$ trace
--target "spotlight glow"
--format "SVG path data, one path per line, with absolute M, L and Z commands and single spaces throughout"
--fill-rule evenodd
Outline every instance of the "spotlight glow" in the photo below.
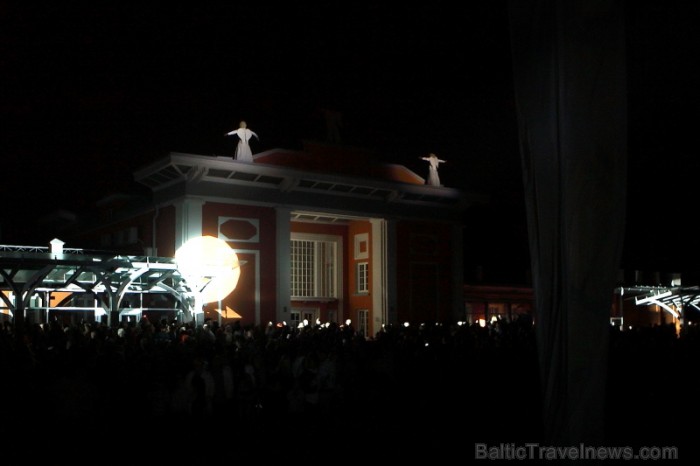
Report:
M 240 276 L 240 263 L 236 254 L 225 241 L 209 236 L 203 236 L 189 240 L 176 251 L 175 258 L 180 272 L 187 281 L 201 293 L 203 303 L 215 302 L 228 296 L 235 288 Z

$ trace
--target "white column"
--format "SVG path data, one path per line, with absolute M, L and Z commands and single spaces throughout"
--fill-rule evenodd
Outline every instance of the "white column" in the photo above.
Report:
M 202 217 L 203 219 L 202 210 L 205 201 L 199 199 L 186 197 L 179 200 L 174 203 L 176 211 L 175 228 L 175 251 L 190 239 L 198 237 L 202 235 Z
M 289 321 L 291 305 L 291 230 L 290 224 L 291 210 L 287 208 L 276 207 L 276 212 L 276 278 L 277 282 L 276 305 L 276 316 L 278 322 L 285 321 Z
M 372 308 L 371 312 L 372 324 L 372 333 L 376 334 L 381 329 L 381 325 L 387 323 L 388 319 L 387 261 L 387 222 L 383 219 L 370 219 L 371 227 L 371 284 Z

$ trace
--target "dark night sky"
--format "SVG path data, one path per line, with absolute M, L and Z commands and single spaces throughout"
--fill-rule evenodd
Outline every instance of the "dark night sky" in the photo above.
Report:
M 522 191 L 512 89 L 506 1 L 438 2 L 396 6 L 362 0 L 344 6 L 222 2 L 159 6 L 122 2 L 56 2 L 38 7 L 25 2 L 0 2 L 0 137 L 3 165 L 3 243 L 27 244 L 12 235 L 12 224 L 57 208 L 81 209 L 108 192 L 129 190 L 133 170 L 172 151 L 224 155 L 233 154 L 234 140 L 222 136 L 244 118 L 262 140 L 253 142 L 254 152 L 276 147 L 298 148 L 302 139 L 322 139 L 325 127 L 318 108 L 329 107 L 343 112 L 343 138 L 347 144 L 379 150 L 389 162 L 403 163 L 424 177 L 428 167 L 418 158 L 432 151 L 448 162 L 440 171 L 444 185 L 491 193 L 499 203 L 499 215 L 484 216 L 485 231 L 509 244 L 523 245 Z M 698 7 L 693 1 L 641 2 L 628 2 L 629 156 L 629 217 L 625 259 L 629 264 L 669 269 L 684 267 L 699 261 L 693 216 L 698 158 L 694 136 L 698 113 Z M 510 223 L 495 220 L 504 216 Z

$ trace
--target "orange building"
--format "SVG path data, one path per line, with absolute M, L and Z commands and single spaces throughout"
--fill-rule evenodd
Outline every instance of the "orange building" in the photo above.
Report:
M 356 149 L 307 141 L 302 151 L 274 149 L 254 155 L 252 163 L 236 161 L 231 157 L 173 153 L 135 172 L 135 180 L 150 190 L 149 196 L 113 196 L 101 202 L 101 215 L 77 226 L 71 241 L 84 246 L 172 258 L 178 248 L 191 238 L 207 235 L 226 241 L 243 263 L 237 289 L 220 302 L 207 304 L 205 316 L 216 317 L 216 309 L 231 309 L 240 315 L 244 324 L 334 322 L 351 321 L 356 330 L 371 337 L 385 324 L 407 321 L 457 320 L 463 313 L 462 233 L 465 208 L 481 200 L 449 187 L 427 185 L 425 180 L 403 165 L 378 163 L 372 154 Z
M 532 287 L 509 285 L 466 284 L 464 288 L 465 312 L 465 321 L 469 323 L 490 322 L 495 318 L 510 321 L 516 320 L 521 316 L 532 316 L 534 309 L 534 295 Z
M 610 313 L 610 324 L 628 330 L 635 327 L 646 327 L 662 325 L 674 325 L 679 330 L 683 324 L 691 325 L 700 321 L 700 286 L 681 286 L 681 273 L 668 274 L 665 281 L 658 272 L 652 275 L 643 276 L 639 271 L 635 271 L 634 277 L 626 277 L 624 271 L 620 271 L 620 282 L 611 292 Z M 534 316 L 535 301 L 534 292 L 531 286 L 477 283 L 464 284 L 465 323 L 486 323 L 496 319 L 511 321 L 521 316 Z

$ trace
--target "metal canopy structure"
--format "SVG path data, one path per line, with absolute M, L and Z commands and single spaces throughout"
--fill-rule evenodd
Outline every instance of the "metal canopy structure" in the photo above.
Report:
M 675 318 L 679 319 L 685 316 L 685 311 L 689 306 L 700 312 L 700 286 L 690 286 L 688 287 L 676 286 L 667 287 L 663 286 L 624 286 L 615 291 L 625 299 L 634 299 L 635 305 L 640 306 L 646 305 L 651 306 L 656 305 L 663 309 Z
M 0 312 L 11 317 L 29 318 L 35 321 L 46 320 L 50 311 L 92 311 L 96 319 L 107 315 L 108 322 L 126 315 L 140 315 L 145 311 L 172 311 L 183 320 L 192 320 L 201 310 L 194 310 L 194 293 L 180 273 L 174 258 L 114 255 L 107 252 L 89 252 L 83 249 L 27 246 L 0 246 Z M 158 294 L 171 297 L 165 301 L 170 306 L 145 308 L 134 304 L 127 298 L 130 294 L 138 296 L 137 304 L 143 303 L 143 294 Z M 52 299 L 56 301 L 59 296 L 61 301 L 51 304 Z

